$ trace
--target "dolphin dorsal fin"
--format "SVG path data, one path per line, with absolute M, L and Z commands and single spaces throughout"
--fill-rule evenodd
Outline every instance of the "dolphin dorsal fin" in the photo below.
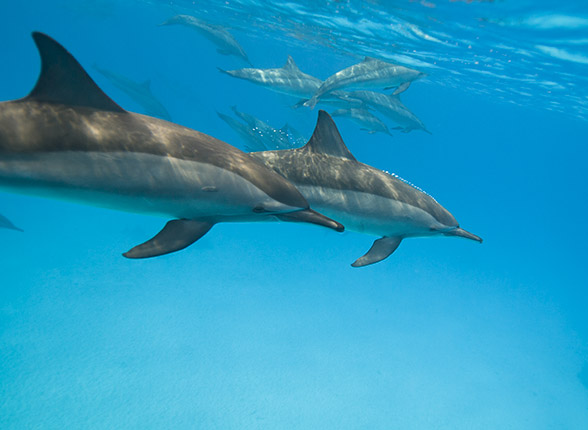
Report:
M 287 61 L 285 65 L 284 64 L 283 69 L 290 70 L 299 70 L 298 66 L 297 66 L 292 57 L 293 56 L 288 55 Z
M 117 112 L 126 112 L 100 89 L 78 62 L 63 46 L 45 34 L 35 31 L 32 35 L 38 49 L 41 59 L 41 72 L 35 87 L 25 99 L 53 103 L 86 107 Z
M 331 116 L 325 110 L 320 110 L 319 113 L 317 123 L 313 134 L 308 142 L 303 148 L 304 150 L 311 151 L 315 153 L 321 153 L 356 161 L 355 157 L 351 153 L 344 143 L 338 130 Z
M 368 62 L 381 61 L 373 57 L 365 56 L 362 62 L 366 62 L 366 63 Z

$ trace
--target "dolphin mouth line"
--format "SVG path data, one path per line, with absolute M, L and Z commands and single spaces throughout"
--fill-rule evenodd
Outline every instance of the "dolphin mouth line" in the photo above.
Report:
M 472 240 L 482 243 L 483 239 L 480 237 L 463 229 L 459 227 L 456 227 L 452 229 L 447 231 L 443 231 L 443 235 L 448 236 L 452 236 L 461 237 Z

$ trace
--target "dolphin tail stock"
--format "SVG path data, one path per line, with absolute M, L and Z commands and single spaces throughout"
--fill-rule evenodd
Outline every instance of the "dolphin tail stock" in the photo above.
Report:
M 391 255 L 398 247 L 402 241 L 402 237 L 389 237 L 385 236 L 375 241 L 367 253 L 350 265 L 353 267 L 362 267 L 382 261 Z
M 16 226 L 7 218 L 0 214 L 0 228 L 4 228 L 18 231 L 23 232 L 23 230 Z
M 215 223 L 202 220 L 179 219 L 169 221 L 161 231 L 151 239 L 139 245 L 124 253 L 123 256 L 132 259 L 137 259 L 148 258 L 163 255 L 184 249 L 198 240 L 206 234 L 212 227 Z
M 289 222 L 305 222 L 314 224 L 330 228 L 335 230 L 339 232 L 343 232 L 345 228 L 342 224 L 323 215 L 309 208 L 303 210 L 281 214 L 275 215 L 278 219 Z
M 450 236 L 461 237 L 472 240 L 482 243 L 483 239 L 482 238 L 467 231 L 459 227 L 442 233 L 446 236 Z

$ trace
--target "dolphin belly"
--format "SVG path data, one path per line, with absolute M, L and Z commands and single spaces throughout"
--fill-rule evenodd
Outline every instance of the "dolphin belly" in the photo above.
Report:
M 296 185 L 303 194 L 313 208 L 343 224 L 347 229 L 363 233 L 381 236 L 396 236 L 403 237 L 436 235 L 435 229 L 447 228 L 426 211 L 422 209 L 400 201 L 364 192 L 334 189 L 324 187 L 303 185 Z
M 211 164 L 143 153 L 64 151 L 3 156 L 0 160 L 0 188 L 11 191 L 87 204 L 130 212 L 189 219 L 213 216 L 217 219 L 228 218 L 246 220 L 260 212 L 283 213 L 301 209 L 278 202 L 256 186 L 239 175 Z

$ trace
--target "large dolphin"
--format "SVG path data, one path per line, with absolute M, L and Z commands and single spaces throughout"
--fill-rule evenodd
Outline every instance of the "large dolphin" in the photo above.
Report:
M 359 100 L 366 106 L 379 112 L 390 119 L 398 125 L 397 129 L 401 130 L 402 132 L 407 133 L 413 130 L 422 130 L 430 134 L 425 125 L 421 120 L 402 103 L 397 95 L 388 95 L 372 91 L 365 91 L 359 90 L 345 93 L 351 103 L 355 103 Z
M 151 81 L 149 80 L 140 83 L 120 74 L 104 69 L 94 64 L 96 70 L 110 81 L 113 85 L 126 94 L 137 103 L 144 108 L 146 114 L 170 121 L 171 121 L 171 116 L 163 105 L 153 94 L 151 90 Z
M 346 88 L 357 88 L 361 89 L 380 88 L 388 89 L 396 87 L 394 94 L 398 94 L 406 90 L 409 86 L 411 82 L 425 75 L 424 73 L 402 66 L 386 62 L 370 57 L 365 57 L 363 61 L 342 70 L 336 73 L 325 80 L 313 96 L 303 105 L 313 108 L 321 98 L 334 91 Z
M 160 26 L 171 25 L 183 25 L 195 30 L 210 41 L 217 46 L 217 52 L 222 55 L 231 55 L 240 58 L 249 64 L 252 65 L 245 51 L 237 41 L 226 29 L 221 26 L 211 24 L 190 15 L 177 15 L 160 24 Z
M 320 111 L 317 125 L 309 142 L 303 148 L 283 151 L 254 152 L 251 156 L 260 160 L 294 183 L 314 207 L 344 224 L 348 230 L 380 236 L 367 253 L 351 265 L 355 267 L 365 266 L 385 259 L 396 250 L 402 240 L 409 237 L 442 235 L 463 237 L 481 242 L 481 238 L 463 230 L 452 215 L 429 195 L 397 177 L 357 161 L 345 145 L 331 117 L 324 111 Z
M 32 33 L 41 57 L 41 72 L 37 83 L 29 95 L 22 99 L 0 103 L 0 188 L 5 190 L 172 218 L 158 235 L 124 254 L 128 258 L 152 257 L 183 249 L 202 237 L 215 223 L 229 221 L 268 221 L 277 218 L 289 221 L 304 221 L 342 230 L 341 225 L 310 209 L 306 200 L 292 184 L 245 153 L 206 134 L 162 120 L 125 111 L 103 93 L 69 52 L 54 40 L 41 33 Z
M 346 117 L 360 125 L 361 129 L 371 134 L 378 132 L 387 134 L 391 136 L 391 134 L 387 126 L 377 117 L 370 112 L 365 108 L 343 108 L 332 111 L 331 114 L 334 117 Z

